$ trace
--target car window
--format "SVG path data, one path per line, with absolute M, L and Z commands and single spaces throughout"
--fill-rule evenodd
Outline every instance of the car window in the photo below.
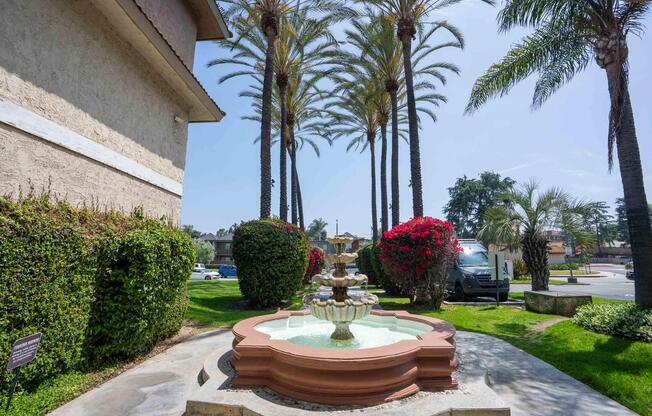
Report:
M 458 259 L 459 266 L 464 267 L 484 267 L 488 266 L 488 256 L 486 250 L 478 250 L 478 247 L 472 246 L 463 247 L 463 248 L 459 255 L 459 261 Z

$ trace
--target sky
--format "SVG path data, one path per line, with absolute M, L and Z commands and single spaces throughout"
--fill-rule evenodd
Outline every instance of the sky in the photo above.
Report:
M 536 179 L 543 188 L 558 186 L 580 199 L 607 201 L 611 206 L 623 194 L 617 161 L 611 174 L 607 164 L 607 132 L 609 101 L 605 74 L 595 63 L 556 93 L 542 108 L 532 112 L 530 105 L 535 78 L 531 78 L 513 88 L 509 95 L 492 101 L 471 116 L 462 114 L 474 82 L 492 63 L 500 59 L 527 31 L 519 30 L 504 34 L 497 33 L 496 19 L 497 9 L 475 2 L 464 2 L 430 18 L 434 20 L 445 19 L 459 28 L 465 36 L 465 50 L 451 50 L 438 54 L 434 60 L 452 62 L 462 68 L 461 76 L 449 75 L 447 84 L 437 91 L 448 97 L 448 103 L 437 109 L 438 123 L 425 118 L 420 134 L 424 215 L 443 218 L 442 208 L 448 202 L 448 190 L 459 176 L 476 177 L 483 171 L 493 171 L 521 182 Z M 260 183 L 259 145 L 253 141 L 260 134 L 260 125 L 240 118 L 252 112 L 250 99 L 238 96 L 251 81 L 244 77 L 219 84 L 218 79 L 234 67 L 207 68 L 207 61 L 228 55 L 229 51 L 209 42 L 200 42 L 196 50 L 194 73 L 209 93 L 227 115 L 221 122 L 190 124 L 181 215 L 182 224 L 191 224 L 200 231 L 213 232 L 244 220 L 257 219 L 259 211 Z M 349 140 L 341 139 L 330 146 L 323 141 L 319 158 L 308 146 L 297 153 L 306 225 L 316 217 L 328 221 L 328 234 L 334 234 L 337 219 L 340 230 L 363 236 L 371 236 L 371 188 L 369 152 L 345 151 Z M 630 89 L 648 198 L 652 201 L 652 93 L 652 35 L 641 38 L 629 35 Z M 412 217 L 411 190 L 408 186 L 410 173 L 408 144 L 400 143 L 400 182 L 401 222 Z M 272 149 L 272 174 L 277 184 L 273 189 L 273 214 L 278 215 L 278 145 Z M 344 40 L 339 26 L 335 32 L 339 39 Z M 652 15 L 644 23 L 652 28 Z

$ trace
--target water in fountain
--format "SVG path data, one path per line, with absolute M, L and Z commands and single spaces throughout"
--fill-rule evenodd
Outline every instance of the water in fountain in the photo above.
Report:
M 332 322 L 336 328 L 329 338 L 339 341 L 349 341 L 354 339 L 354 335 L 351 331 L 350 326 L 353 321 L 364 318 L 369 315 L 373 307 L 378 301 L 375 295 L 365 292 L 353 297 L 348 294 L 348 288 L 355 286 L 359 286 L 367 282 L 367 277 L 361 274 L 355 275 L 346 273 L 346 264 L 354 262 L 357 257 L 357 253 L 344 253 L 344 246 L 353 242 L 352 238 L 341 236 L 336 236 L 327 240 L 337 246 L 337 253 L 333 255 L 327 255 L 327 261 L 335 266 L 335 272 L 313 276 L 313 282 L 332 288 L 332 296 L 327 299 L 323 299 L 317 294 L 308 295 L 304 298 L 304 302 L 310 310 L 313 316 L 319 319 Z

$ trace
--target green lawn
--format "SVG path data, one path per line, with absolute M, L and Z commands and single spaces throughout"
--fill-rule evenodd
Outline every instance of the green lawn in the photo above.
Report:
M 570 271 L 568 270 L 550 270 L 550 275 L 553 276 L 568 276 L 570 275 Z M 596 277 L 601 273 L 593 271 L 590 272 L 586 271 L 585 272 L 583 268 L 578 270 L 574 270 L 573 273 L 575 275 L 595 275 Z
M 460 306 L 447 306 L 437 312 L 420 308 L 411 308 L 406 298 L 380 296 L 380 304 L 385 309 L 406 309 L 411 312 L 440 318 L 451 322 L 457 329 L 482 333 L 498 337 L 538 357 L 643 415 L 652 415 L 652 344 L 627 340 L 593 333 L 566 321 L 554 325 L 539 333 L 534 333 L 531 328 L 538 323 L 555 318 L 551 315 L 538 314 L 505 306 L 496 307 L 492 305 L 482 307 Z M 248 309 L 240 294 L 237 281 L 192 281 L 188 283 L 189 293 L 189 305 L 186 318 L 199 323 L 219 327 L 230 326 L 242 319 L 272 312 L 276 310 L 253 311 Z M 20 393 L 16 398 L 8 415 L 42 415 L 84 392 L 114 372 L 116 367 L 94 372 L 62 375 L 41 385 L 37 391 L 28 394 Z M 301 298 L 301 293 L 288 304 L 289 309 L 300 308 Z M 623 302 L 598 298 L 594 298 L 594 302 Z M 512 298 L 523 298 L 523 293 L 511 293 Z
M 585 285 L 588 283 L 574 283 L 576 284 L 569 283 L 565 280 L 551 279 L 549 279 L 549 285 L 553 286 L 564 285 Z M 529 277 L 528 275 L 527 277 L 523 278 L 515 279 L 509 282 L 512 284 L 526 284 L 531 285 L 532 281 Z

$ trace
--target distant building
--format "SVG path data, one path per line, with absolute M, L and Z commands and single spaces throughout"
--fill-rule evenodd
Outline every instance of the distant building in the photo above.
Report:
M 188 130 L 188 123 L 220 121 L 224 115 L 192 73 L 196 41 L 225 39 L 229 34 L 215 0 L 65 0 L 31 1 L 3 0 L 0 16 L 0 195 L 46 189 L 75 205 L 84 204 L 127 211 L 140 206 L 147 215 L 178 221 L 183 186 Z
M 233 234 L 227 234 L 227 235 L 218 237 L 211 233 L 208 233 L 199 238 L 201 240 L 206 241 L 212 244 L 214 248 L 215 254 L 212 264 L 233 264 L 232 250 Z

